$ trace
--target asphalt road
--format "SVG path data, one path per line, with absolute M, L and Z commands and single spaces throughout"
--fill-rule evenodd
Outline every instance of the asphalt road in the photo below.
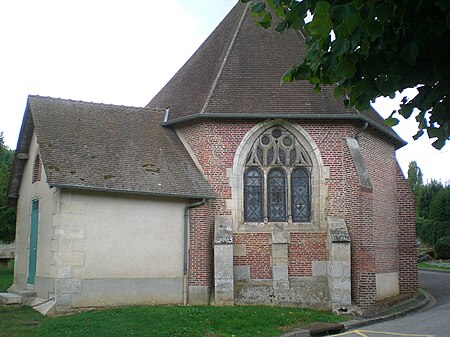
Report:
M 357 337 L 393 337 L 397 336 L 406 337 L 450 337 L 450 273 L 419 271 L 419 286 L 435 297 L 436 301 L 420 311 L 401 318 L 376 324 L 340 334 L 336 336 Z

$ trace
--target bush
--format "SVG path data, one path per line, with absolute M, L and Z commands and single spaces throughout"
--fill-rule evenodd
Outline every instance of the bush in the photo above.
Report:
M 428 244 L 433 245 L 440 239 L 444 237 L 450 236 L 450 223 L 447 221 L 436 221 L 420 218 L 416 219 L 416 229 L 417 235 L 423 242 Z
M 435 251 L 438 259 L 450 259 L 450 236 L 446 236 L 438 240 L 435 245 Z

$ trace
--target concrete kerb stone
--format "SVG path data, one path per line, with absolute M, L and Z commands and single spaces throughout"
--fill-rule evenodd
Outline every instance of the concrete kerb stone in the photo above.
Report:
M 345 331 L 381 322 L 386 321 L 405 316 L 410 313 L 418 311 L 422 309 L 427 306 L 433 306 L 435 302 L 435 298 L 430 294 L 424 290 L 420 288 L 421 295 L 418 297 L 423 297 L 423 299 L 416 299 L 411 301 L 410 305 L 405 305 L 405 303 L 393 307 L 394 312 L 387 314 L 381 314 L 377 316 L 373 317 L 356 319 L 342 323 Z M 306 328 L 302 330 L 295 330 L 286 334 L 281 335 L 280 337 L 309 337 L 318 334 L 314 329 L 307 330 Z M 394 309 L 399 306 L 399 311 Z
M 386 321 L 405 316 L 409 314 L 420 310 L 429 305 L 431 306 L 434 305 L 435 301 L 434 297 L 429 293 L 422 289 L 420 289 L 421 294 L 423 297 L 423 299 L 418 299 L 412 300 L 409 306 L 407 304 L 405 308 L 401 308 L 406 304 L 398 304 L 399 310 L 395 310 L 395 305 L 394 308 L 394 312 L 387 314 L 383 314 L 373 317 L 357 319 L 350 321 L 344 323 L 345 330 L 349 330 L 357 328 L 363 326 L 365 326 L 381 322 Z

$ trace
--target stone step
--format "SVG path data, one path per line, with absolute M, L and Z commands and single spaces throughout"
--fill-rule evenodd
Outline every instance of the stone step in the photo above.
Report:
M 31 307 L 39 312 L 44 315 L 50 315 L 55 313 L 56 303 L 55 299 L 51 298 L 47 300 L 41 298 L 35 297 L 29 304 Z
M 11 289 L 10 287 L 9 292 L 11 293 L 20 296 L 22 299 L 22 304 L 29 305 L 30 302 L 37 296 L 37 292 L 33 290 L 19 289 Z
M 0 303 L 6 305 L 14 305 L 14 304 L 18 305 L 22 304 L 22 297 L 18 295 L 10 293 L 0 293 Z

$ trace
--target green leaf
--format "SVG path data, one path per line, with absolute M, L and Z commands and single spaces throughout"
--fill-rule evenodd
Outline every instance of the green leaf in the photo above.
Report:
M 412 138 L 415 140 L 419 139 L 424 133 L 424 132 L 423 130 L 419 130 Z
M 286 30 L 287 26 L 288 26 L 286 21 L 284 20 L 280 22 L 279 23 L 276 28 L 275 30 L 278 32 L 282 33 Z
M 258 22 L 259 23 L 257 24 L 266 29 L 270 27 L 272 22 L 272 17 L 270 13 L 266 12 L 263 19 Z
M 344 96 L 346 92 L 346 90 L 345 88 L 341 86 L 337 86 L 334 90 L 333 93 L 335 99 L 338 99 Z
M 384 121 L 387 126 L 391 127 L 396 126 L 400 122 L 397 118 L 391 117 L 387 118 L 386 117 L 385 121 Z
M 290 69 L 283 75 L 282 80 L 284 82 L 293 82 L 294 80 L 294 71 L 292 68 Z
M 308 66 L 303 62 L 302 63 L 294 68 L 294 76 L 295 80 L 310 80 L 308 79 L 312 76 L 312 72 L 310 67 Z
M 361 19 L 359 15 L 355 14 L 347 18 L 340 24 L 336 26 L 336 34 L 339 36 L 347 37 L 353 33 L 358 27 L 361 21 Z
M 344 54 L 351 50 L 351 45 L 349 41 L 343 38 L 336 38 L 332 43 L 331 48 L 332 46 L 332 52 L 336 54 Z
M 431 144 L 433 145 L 432 146 L 439 150 L 441 150 L 444 145 L 445 145 L 446 139 L 444 138 L 439 138 Z
M 327 37 L 330 33 L 333 26 L 331 19 L 328 12 L 330 8 L 330 4 L 325 1 L 319 1 L 316 5 L 313 16 L 313 20 L 308 24 L 306 26 L 307 31 L 312 35 L 321 38 Z
M 258 2 L 250 5 L 250 10 L 251 8 L 252 13 L 256 14 L 256 16 L 260 16 L 264 15 L 266 6 L 267 5 L 263 2 Z
M 414 105 L 412 104 L 402 104 L 400 109 L 399 110 L 400 115 L 404 117 L 406 119 L 410 117 L 413 111 Z
M 348 60 L 344 60 L 337 65 L 335 69 L 335 72 L 340 75 L 344 78 L 351 78 L 355 75 L 356 71 L 356 67 L 355 66 L 352 62 Z

